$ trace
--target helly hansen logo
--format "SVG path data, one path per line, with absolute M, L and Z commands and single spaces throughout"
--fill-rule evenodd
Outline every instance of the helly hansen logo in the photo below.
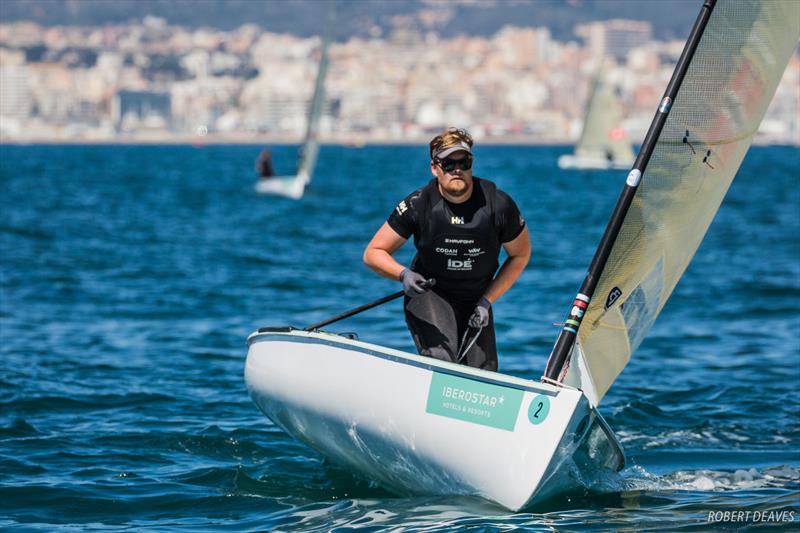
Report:
M 464 224 L 464 217 L 451 216 L 451 224 Z
M 403 200 L 397 205 L 396 210 L 398 214 L 398 215 L 402 215 L 407 211 L 408 207 L 405 201 L 406 200 Z

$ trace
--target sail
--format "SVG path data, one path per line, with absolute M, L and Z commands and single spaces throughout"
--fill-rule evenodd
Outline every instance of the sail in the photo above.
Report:
M 311 103 L 308 115 L 306 133 L 300 156 L 300 164 L 298 170 L 298 176 L 302 176 L 306 181 L 310 181 L 310 177 L 315 165 L 319 148 L 318 139 L 319 122 L 322 114 L 325 96 L 325 80 L 328 68 L 328 54 L 333 28 L 335 13 L 335 3 L 331 2 L 328 13 L 324 38 L 322 42 L 320 60 Z
M 594 404 L 599 402 L 647 334 L 700 244 L 752 141 L 800 35 L 800 3 L 796 0 L 720 0 L 714 8 L 649 162 L 644 171 L 640 184 L 577 333 L 577 343 L 563 383 L 581 387 Z
M 584 159 L 623 161 L 633 162 L 633 152 L 631 144 L 621 126 L 622 110 L 613 89 L 604 79 L 602 73 L 598 72 L 593 82 L 591 93 L 587 106 L 582 133 L 575 150 L 575 156 Z

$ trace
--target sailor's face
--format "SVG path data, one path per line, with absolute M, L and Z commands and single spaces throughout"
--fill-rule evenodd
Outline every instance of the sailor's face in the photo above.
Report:
M 431 161 L 431 172 L 436 177 L 441 188 L 453 197 L 459 197 L 468 193 L 471 189 L 473 181 L 471 163 L 471 156 L 466 152 L 457 152 L 450 155 L 442 161 Z

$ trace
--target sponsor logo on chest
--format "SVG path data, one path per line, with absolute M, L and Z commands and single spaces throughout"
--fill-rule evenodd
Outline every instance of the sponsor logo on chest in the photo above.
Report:
M 447 269 L 455 271 L 472 271 L 473 267 L 474 260 L 470 259 L 462 260 L 448 259 L 447 264 Z

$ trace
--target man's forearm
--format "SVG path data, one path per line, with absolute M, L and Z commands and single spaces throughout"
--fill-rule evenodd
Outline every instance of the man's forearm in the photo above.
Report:
M 396 261 L 387 251 L 373 248 L 365 251 L 363 259 L 365 263 L 375 272 L 384 277 L 394 280 L 398 280 L 400 274 L 405 267 Z
M 495 302 L 511 287 L 521 274 L 525 268 L 528 262 L 528 257 L 517 256 L 517 257 L 508 257 L 499 270 L 497 275 L 490 284 L 485 296 L 491 303 Z

